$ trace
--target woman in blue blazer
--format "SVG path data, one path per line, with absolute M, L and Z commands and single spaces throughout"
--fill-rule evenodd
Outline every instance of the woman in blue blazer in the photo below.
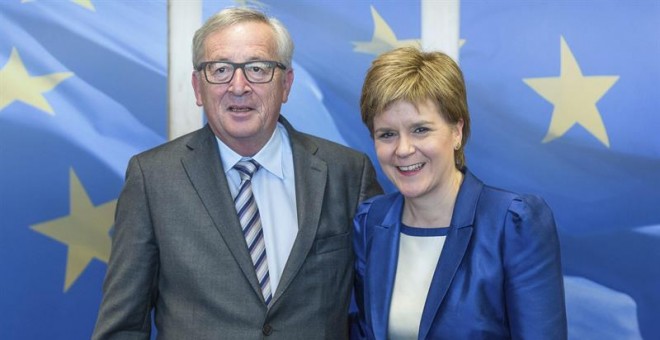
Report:
M 563 285 L 558 237 L 551 210 L 540 197 L 529 195 L 520 195 L 485 185 L 465 167 L 464 147 L 471 131 L 463 75 L 452 59 L 439 52 L 422 52 L 414 48 L 400 48 L 379 56 L 368 71 L 362 91 L 361 102 L 362 118 L 372 135 L 378 160 L 385 173 L 399 191 L 366 201 L 359 208 L 354 220 L 356 263 L 355 295 L 358 312 L 352 330 L 353 338 L 386 339 L 566 339 L 567 331 Z

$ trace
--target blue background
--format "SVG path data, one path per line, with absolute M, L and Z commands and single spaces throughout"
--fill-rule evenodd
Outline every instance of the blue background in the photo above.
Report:
M 561 238 L 569 323 L 570 339 L 660 339 L 660 183 L 660 8 L 660 2 L 650 0 L 629 2 L 461 1 L 460 38 L 465 40 L 458 57 L 466 79 L 473 132 L 466 151 L 468 167 L 486 183 L 517 191 L 541 194 L 554 210 Z M 91 333 L 100 301 L 105 262 L 94 259 L 67 290 L 63 289 L 68 246 L 33 230 L 32 226 L 70 215 L 70 172 L 72 168 L 95 206 L 117 200 L 129 156 L 167 140 L 167 2 L 93 1 L 94 11 L 68 1 L 41 1 L 0 3 L 0 71 L 15 48 L 31 77 L 66 72 L 73 74 L 43 94 L 55 113 L 51 115 L 18 100 L 0 109 L 0 339 L 87 339 Z M 374 55 L 355 52 L 353 42 L 370 41 L 373 33 L 372 5 L 400 39 L 420 39 L 420 4 L 412 1 L 262 1 L 263 9 L 287 24 L 296 43 L 294 91 L 282 112 L 298 129 L 320 135 L 369 153 L 376 165 L 372 143 L 359 115 L 359 95 L 364 75 Z M 543 143 L 554 108 L 522 79 L 560 76 L 560 38 L 564 37 L 584 76 L 619 76 L 616 82 L 596 104 L 610 140 L 609 148 L 577 124 L 559 138 Z M 204 18 L 234 2 L 205 1 Z M 14 84 L 0 77 L 0 95 Z M 394 188 L 379 171 L 381 182 L 388 191 Z

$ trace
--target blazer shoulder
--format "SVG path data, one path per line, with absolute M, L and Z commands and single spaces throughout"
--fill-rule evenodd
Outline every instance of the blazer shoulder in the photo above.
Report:
M 141 161 L 156 161 L 163 158 L 170 158 L 174 155 L 181 154 L 188 150 L 193 149 L 202 143 L 204 139 L 214 136 L 208 127 L 204 127 L 202 128 L 156 146 L 141 152 L 132 157 L 138 159 Z
M 494 214 L 500 218 L 505 218 L 502 225 L 507 238 L 518 238 L 527 242 L 533 239 L 540 240 L 548 240 L 548 237 L 554 238 L 556 234 L 556 224 L 552 210 L 546 202 L 541 196 L 533 194 L 522 194 L 485 185 L 479 205 L 481 214 Z
M 368 156 L 362 152 L 321 137 L 316 136 L 296 130 L 282 115 L 278 121 L 283 125 L 287 132 L 294 152 L 294 158 L 297 151 L 301 157 L 304 153 L 308 153 L 317 157 L 325 162 L 329 165 L 337 164 L 344 168 L 347 166 L 364 166 L 365 161 L 369 160 Z
M 316 136 L 304 133 L 299 132 L 299 138 L 306 143 L 310 143 L 316 146 L 317 150 L 317 154 L 321 157 L 333 156 L 337 156 L 347 158 L 362 158 L 367 156 L 362 152 L 339 143 Z
M 397 199 L 403 199 L 399 192 L 394 192 L 390 193 L 377 195 L 365 200 L 359 205 L 354 218 L 354 222 L 358 232 L 362 229 L 367 228 L 372 228 L 376 225 L 380 225 L 384 223 L 388 223 L 392 221 L 386 221 L 387 218 L 391 219 L 401 217 L 399 216 L 394 217 L 388 215 L 397 201 Z
M 487 185 L 484 185 L 483 190 L 482 197 L 485 201 L 481 203 L 491 206 L 505 206 L 507 211 L 513 215 L 521 219 L 526 219 L 539 217 L 538 214 L 548 213 L 552 213 L 550 208 L 546 201 L 541 196 L 534 194 L 519 193 Z M 499 205 L 495 203 L 499 201 Z
M 395 200 L 400 194 L 397 192 L 393 192 L 388 194 L 382 194 L 371 197 L 361 202 L 355 214 L 356 218 L 363 218 L 370 213 L 372 209 L 378 210 L 378 212 L 383 211 L 385 212 L 390 209 Z M 380 222 L 379 220 L 374 222 Z

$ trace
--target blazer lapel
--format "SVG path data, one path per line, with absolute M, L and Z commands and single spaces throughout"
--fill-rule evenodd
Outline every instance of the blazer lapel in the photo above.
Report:
M 477 203 L 482 189 L 483 184 L 466 169 L 464 180 L 460 188 L 456 201 L 449 232 L 434 274 L 427 297 L 420 326 L 419 339 L 426 339 L 428 335 L 436 315 L 464 256 L 470 240 L 472 232 Z
M 367 308 L 371 313 L 372 328 L 376 339 L 387 339 L 388 320 L 398 258 L 401 223 L 401 216 L 403 204 L 403 196 L 399 196 L 390 207 L 382 222 L 372 229 L 371 243 L 367 246 L 368 252 L 367 257 L 368 261 L 365 276 L 366 291 L 370 292 L 366 299 Z
M 205 128 L 196 133 L 188 144 L 189 152 L 182 159 L 182 163 L 187 175 L 219 232 L 257 295 L 263 298 L 249 253 L 247 249 L 240 225 L 219 155 L 215 137 L 208 125 Z
M 315 239 L 319 223 L 327 179 L 327 164 L 315 155 L 318 149 L 316 145 L 296 131 L 284 118 L 280 117 L 280 122 L 284 125 L 288 132 L 292 148 L 294 166 L 298 223 L 299 227 L 297 236 L 279 282 L 278 288 L 273 297 L 273 305 L 275 303 L 291 283 L 299 271 L 311 248 Z

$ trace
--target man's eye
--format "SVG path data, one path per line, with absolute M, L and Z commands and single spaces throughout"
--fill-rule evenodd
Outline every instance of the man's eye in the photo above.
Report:
M 219 74 L 226 73 L 228 69 L 228 67 L 224 66 L 219 66 L 221 67 L 216 67 L 213 72 Z
M 262 67 L 258 66 L 252 66 L 249 68 L 250 72 L 255 73 L 262 73 L 264 71 Z

